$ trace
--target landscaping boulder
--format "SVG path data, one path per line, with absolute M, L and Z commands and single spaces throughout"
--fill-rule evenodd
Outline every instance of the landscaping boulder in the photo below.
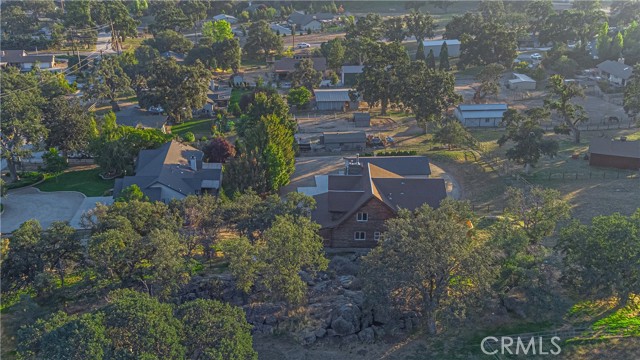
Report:
M 362 343 L 370 344 L 374 342 L 375 340 L 375 334 L 373 329 L 369 327 L 364 329 L 358 333 L 358 337 L 359 341 L 364 342 Z

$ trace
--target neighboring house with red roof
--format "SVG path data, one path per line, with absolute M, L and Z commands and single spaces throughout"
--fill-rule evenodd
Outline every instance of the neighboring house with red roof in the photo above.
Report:
M 312 219 L 321 225 L 320 233 L 323 237 L 325 246 L 340 248 L 370 248 L 376 246 L 385 230 L 385 221 L 396 216 L 397 212 L 400 208 L 413 210 L 425 204 L 436 208 L 446 196 L 445 179 L 428 178 L 431 174 L 428 158 L 421 156 L 378 157 L 357 157 L 345 158 L 344 174 L 327 175 L 326 191 L 316 191 L 314 197 L 318 207 L 312 212 Z

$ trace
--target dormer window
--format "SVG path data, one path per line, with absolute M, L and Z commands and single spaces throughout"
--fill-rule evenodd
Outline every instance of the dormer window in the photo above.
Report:
M 360 222 L 367 222 L 368 220 L 368 213 L 364 212 L 358 212 L 357 215 L 357 221 Z

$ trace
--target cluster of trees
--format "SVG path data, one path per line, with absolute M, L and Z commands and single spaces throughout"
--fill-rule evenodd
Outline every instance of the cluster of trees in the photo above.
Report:
M 229 195 L 238 192 L 242 192 L 250 188 L 262 194 L 276 191 L 281 187 L 289 183 L 289 179 L 295 168 L 295 144 L 294 135 L 297 126 L 295 121 L 290 118 L 289 108 L 283 97 L 274 90 L 258 88 L 253 92 L 244 96 L 240 101 L 240 106 L 244 113 L 237 124 L 238 139 L 236 145 L 236 156 L 228 161 L 225 171 L 225 190 Z
M 610 30 L 608 22 L 603 23 L 597 35 L 598 37 L 596 47 L 599 59 L 604 60 L 616 60 L 622 56 L 627 63 L 634 64 L 640 62 L 640 28 L 637 21 L 633 21 L 626 29 L 613 32 Z
M 87 149 L 89 153 L 93 154 L 94 159 L 106 176 L 114 177 L 126 174 L 134 174 L 134 161 L 141 150 L 156 148 L 170 140 L 171 136 L 163 133 L 159 130 L 155 129 L 148 129 L 117 125 L 115 113 L 109 112 L 102 117 L 91 139 Z
M 69 85 L 62 74 L 56 74 L 36 69 L 27 73 L 21 73 L 17 68 L 9 68 L 1 71 L 0 84 L 2 91 L 0 106 L 0 115 L 3 119 L 0 124 L 2 157 L 7 160 L 8 169 L 13 180 L 18 179 L 17 165 L 22 157 L 30 157 L 31 149 L 26 144 L 44 141 L 47 147 L 57 147 L 65 157 L 72 152 L 84 151 L 96 129 L 94 118 L 86 113 L 80 103 L 74 100 L 68 100 L 65 96 L 73 91 L 74 87 Z
M 202 37 L 199 42 L 199 45 L 190 50 L 185 60 L 187 64 L 192 64 L 199 60 L 208 67 L 215 69 L 230 70 L 234 72 L 238 72 L 241 61 L 241 48 L 238 39 L 234 37 L 229 23 L 225 21 L 221 20 L 220 21 L 206 22 L 202 25 Z
M 282 38 L 272 31 L 267 21 L 261 20 L 251 24 L 248 31 L 248 35 L 244 47 L 244 51 L 249 58 L 258 59 L 266 59 L 270 56 L 280 54 L 283 50 L 283 42 Z
M 45 319 L 39 319 L 32 325 L 20 330 L 18 353 L 21 359 L 90 359 L 141 359 L 146 358 L 179 359 L 230 359 L 257 360 L 257 354 L 252 347 L 251 326 L 247 323 L 242 309 L 218 301 L 198 299 L 175 306 L 169 303 L 163 303 L 146 294 L 126 289 L 109 292 L 107 305 L 91 312 L 69 315 L 61 311 L 53 314 Z

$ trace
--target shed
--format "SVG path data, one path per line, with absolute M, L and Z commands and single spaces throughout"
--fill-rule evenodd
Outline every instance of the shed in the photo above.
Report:
M 623 169 L 640 170 L 640 141 L 627 141 L 613 140 L 605 138 L 595 138 L 591 140 L 589 148 L 589 165 L 594 166 L 610 167 Z
M 530 77 L 524 74 L 517 73 L 513 73 L 512 79 L 509 79 L 507 85 L 508 88 L 514 90 L 536 90 L 536 81 Z
M 226 21 L 231 24 L 234 24 L 238 22 L 238 19 L 233 16 L 232 16 L 225 14 L 220 14 L 213 17 L 213 20 L 218 21 L 222 20 Z
M 461 104 L 456 108 L 455 113 L 456 118 L 466 127 L 496 127 L 500 126 L 504 113 L 508 108 L 507 104 Z
M 322 138 L 322 142 L 327 150 L 364 150 L 366 146 L 366 133 L 363 131 L 349 131 L 347 132 L 324 132 Z
M 349 95 L 350 89 L 314 89 L 314 93 L 315 97 L 317 110 L 324 111 L 346 111 L 350 109 L 358 110 L 359 101 L 352 101 Z
M 370 113 L 366 112 L 356 112 L 353 117 L 354 119 L 355 127 L 370 127 L 370 123 L 371 117 Z
M 358 75 L 363 73 L 364 65 L 343 65 L 341 71 L 341 81 L 343 86 L 354 86 L 356 83 Z
M 428 55 L 430 50 L 433 50 L 435 57 L 438 57 L 443 44 L 446 43 L 449 57 L 460 57 L 460 48 L 461 42 L 456 39 L 443 39 L 441 40 L 427 40 L 423 41 L 425 55 Z

